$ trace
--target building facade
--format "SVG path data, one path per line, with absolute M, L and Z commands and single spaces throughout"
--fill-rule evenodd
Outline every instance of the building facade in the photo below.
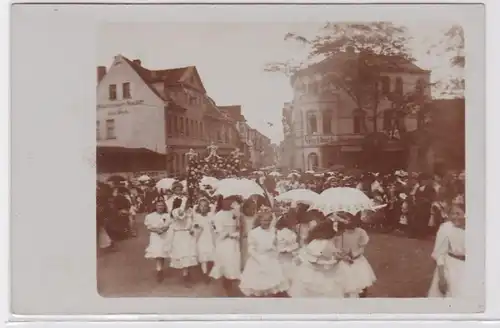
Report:
M 98 173 L 108 173 L 108 171 L 163 171 L 171 175 L 184 174 L 187 164 L 186 154 L 191 148 L 200 153 L 206 152 L 209 145 L 214 144 L 218 146 L 218 152 L 223 155 L 228 154 L 240 145 L 240 140 L 235 126 L 235 122 L 222 113 L 211 98 L 207 94 L 195 66 L 171 69 L 153 70 L 144 68 L 140 60 L 131 60 L 118 54 L 109 69 L 98 67 L 97 104 L 97 113 L 96 126 L 98 154 L 102 154 L 97 160 Z M 127 167 L 123 162 L 135 161 L 141 162 Z M 125 160 L 121 153 L 134 153 Z
M 235 126 L 241 140 L 243 151 L 247 158 L 251 163 L 254 168 L 259 168 L 273 165 L 275 164 L 274 155 L 274 149 L 269 138 L 257 130 L 251 127 L 247 122 L 242 112 L 241 106 L 237 105 L 231 106 L 219 106 L 222 112 L 235 122 Z
M 322 77 L 316 70 L 307 68 L 294 75 L 291 80 L 294 96 L 292 103 L 285 103 L 283 110 L 283 118 L 285 138 L 281 146 L 281 166 L 298 169 L 307 170 L 325 169 L 338 165 L 353 167 L 363 167 L 367 161 L 363 152 L 368 136 L 379 135 L 388 139 L 383 142 L 384 161 L 391 167 L 405 167 L 408 155 L 402 140 L 395 136 L 388 136 L 388 131 L 394 131 L 392 115 L 393 103 L 385 96 L 391 93 L 396 93 L 402 96 L 420 90 L 425 96 L 430 98 L 429 82 L 430 78 L 430 72 L 419 68 L 409 63 L 397 69 L 392 68 L 380 73 L 381 78 L 377 86 L 380 95 L 375 111 L 368 107 L 361 111 L 355 102 L 345 91 L 332 85 L 326 90 L 320 86 Z M 396 121 L 400 130 L 413 131 L 417 128 L 418 120 L 416 114 L 410 114 Z

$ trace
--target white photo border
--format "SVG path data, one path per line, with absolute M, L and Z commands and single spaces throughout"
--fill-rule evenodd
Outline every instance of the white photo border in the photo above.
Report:
M 320 21 L 329 13 L 328 19 L 359 20 L 363 18 L 384 20 L 404 14 L 393 5 L 368 7 L 340 6 L 330 12 L 328 7 L 312 6 L 283 6 L 226 6 L 218 8 L 205 6 L 200 10 L 192 7 L 183 12 L 180 5 L 167 11 L 160 5 L 123 6 L 111 5 L 18 5 L 12 7 L 11 54 L 12 85 L 11 102 L 12 147 L 11 172 L 12 176 L 11 241 L 11 304 L 12 320 L 62 320 L 89 320 L 97 315 L 126 314 L 119 320 L 138 320 L 137 314 L 146 314 L 139 319 L 146 320 L 168 319 L 173 320 L 200 319 L 204 320 L 257 319 L 320 320 L 335 319 L 352 320 L 367 319 L 387 320 L 416 318 L 417 313 L 421 319 L 451 319 L 457 317 L 456 313 L 469 313 L 467 318 L 480 318 L 485 306 L 484 281 L 477 281 L 477 277 L 484 277 L 485 216 L 485 124 L 484 9 L 474 10 L 470 7 L 434 5 L 430 10 L 424 5 L 403 5 L 407 16 L 422 17 L 423 22 L 444 17 L 457 19 L 465 28 L 467 59 L 467 85 L 474 86 L 466 90 L 467 130 L 467 208 L 469 218 L 480 217 L 468 231 L 468 236 L 473 235 L 478 239 L 466 241 L 469 255 L 467 274 L 472 282 L 468 300 L 435 300 L 421 299 L 311 300 L 196 299 L 188 298 L 152 299 L 128 298 L 124 299 L 102 298 L 97 294 L 95 264 L 95 169 L 94 165 L 95 143 L 95 34 L 100 24 L 113 21 L 131 22 L 148 21 L 191 21 L 198 17 L 220 21 Z M 55 209 L 49 205 L 55 194 L 61 202 Z M 74 230 L 77 235 L 60 233 Z M 107 316 L 110 321 L 119 317 Z M 64 191 L 75 186 L 76 190 Z M 158 315 L 167 311 L 170 315 Z

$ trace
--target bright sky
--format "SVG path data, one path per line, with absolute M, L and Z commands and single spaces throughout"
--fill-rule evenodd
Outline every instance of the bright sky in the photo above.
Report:
M 110 66 L 115 55 L 121 54 L 130 59 L 139 58 L 147 69 L 163 69 L 196 65 L 208 94 L 219 105 L 242 105 L 243 112 L 249 124 L 278 143 L 282 140 L 281 112 L 284 104 L 292 99 L 292 92 L 289 81 L 286 77 L 278 73 L 268 73 L 263 70 L 266 63 L 284 61 L 293 58 L 304 58 L 307 54 L 307 49 L 292 42 L 284 42 L 284 35 L 288 32 L 297 32 L 309 36 L 314 35 L 318 28 L 317 24 L 198 24 L 188 23 L 184 24 L 116 24 L 104 26 L 99 32 L 97 65 Z M 411 45 L 418 65 L 425 69 L 433 69 L 433 79 L 450 74 L 446 58 L 426 56 L 426 44 L 435 40 L 450 23 L 407 25 L 410 34 L 415 38 Z M 271 122 L 274 126 L 269 126 L 266 122 Z

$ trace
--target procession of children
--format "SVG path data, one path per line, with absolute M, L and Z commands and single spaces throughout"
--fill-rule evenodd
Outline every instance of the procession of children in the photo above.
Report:
M 367 232 L 358 226 L 360 216 L 343 212 L 310 221 L 307 237 L 299 227 L 293 208 L 275 202 L 272 195 L 266 192 L 245 199 L 239 195 L 200 197 L 190 206 L 186 195 L 181 195 L 182 185 L 177 180 L 172 186 L 173 193 L 166 197 L 158 197 L 155 201 L 155 211 L 147 215 L 144 222 L 150 234 L 150 241 L 144 256 L 155 261 L 155 279 L 161 284 L 169 268 L 180 270 L 186 285 L 193 284 L 193 272 L 200 266 L 205 283 L 221 282 L 227 296 L 270 297 L 365 297 L 367 289 L 376 281 L 375 274 L 363 253 L 369 242 Z

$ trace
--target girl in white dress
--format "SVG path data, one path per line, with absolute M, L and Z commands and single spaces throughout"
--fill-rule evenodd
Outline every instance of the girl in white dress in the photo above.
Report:
M 286 213 L 278 220 L 276 225 L 277 233 L 277 247 L 279 254 L 279 261 L 283 269 L 285 275 L 291 283 L 293 277 L 295 273 L 297 267 L 293 259 L 297 256 L 300 247 L 298 241 L 298 236 L 294 229 L 295 223 L 291 216 Z
M 209 276 L 214 279 L 218 279 L 222 278 L 223 282 L 223 286 L 228 296 L 233 296 L 235 291 L 236 284 L 241 274 L 240 241 L 239 243 L 240 233 L 240 199 L 235 196 L 231 196 L 224 199 L 220 199 L 218 209 L 221 209 L 214 215 L 215 241 L 214 264 Z
M 256 217 L 258 208 L 257 207 L 257 201 L 252 198 L 248 199 L 242 204 L 240 220 L 240 243 L 241 265 L 242 266 L 241 270 L 243 270 L 249 256 L 248 249 L 248 236 L 251 230 L 252 230 L 258 226 Z
M 249 257 L 245 265 L 245 267 L 241 276 L 240 289 L 244 295 L 258 297 L 281 297 L 286 296 L 286 292 L 289 287 L 289 282 L 278 259 L 279 253 L 277 247 L 277 236 L 275 228 L 270 226 L 273 219 L 272 213 L 270 207 L 262 206 L 257 214 L 260 226 L 250 231 L 248 238 L 248 249 Z
M 349 278 L 344 286 L 346 296 L 351 298 L 362 297 L 366 297 L 367 289 L 376 281 L 376 277 L 371 266 L 364 255 L 364 251 L 369 241 L 369 237 L 365 230 L 358 226 L 360 222 L 359 215 L 355 216 L 349 213 L 343 212 L 335 213 L 347 221 L 341 234 L 334 237 L 334 241 L 337 248 L 341 251 L 347 265 L 345 266 L 346 274 Z
M 197 249 L 198 262 L 201 264 L 201 268 L 205 278 L 205 281 L 208 282 L 208 263 L 214 260 L 215 237 L 213 218 L 214 214 L 211 210 L 209 201 L 205 198 L 200 198 L 196 207 L 194 217 L 194 225 Z
M 147 215 L 144 222 L 145 226 L 150 232 L 150 240 L 145 252 L 145 258 L 152 258 L 156 260 L 156 278 L 159 283 L 164 279 L 164 273 L 163 269 L 165 260 L 168 256 L 168 251 L 166 250 L 167 232 L 171 223 L 171 219 L 166 210 L 166 204 L 162 201 L 156 201 L 156 211 Z
M 465 255 L 466 251 L 465 242 L 465 208 L 461 205 L 455 204 L 451 206 L 449 214 L 449 221 L 442 223 L 437 233 L 432 257 L 436 262 L 436 268 L 430 288 L 428 293 L 428 297 L 458 297 L 463 296 L 463 289 L 465 284 L 463 280 L 463 276 L 465 268 Z
M 182 270 L 182 275 L 185 283 L 189 284 L 191 281 L 190 268 L 198 264 L 197 257 L 196 240 L 194 236 L 193 225 L 193 217 L 191 211 L 186 211 L 182 208 L 176 208 L 171 212 L 172 222 L 169 231 L 172 237 L 168 238 L 170 245 L 166 245 L 170 256 L 170 266 L 173 268 Z
M 346 278 L 345 275 L 345 266 L 340 251 L 336 248 L 332 239 L 336 234 L 333 223 L 328 220 L 320 223 L 311 230 L 309 236 L 307 245 L 301 248 L 297 257 L 298 263 L 298 267 L 296 273 L 293 278 L 291 287 L 288 293 L 291 297 L 297 298 L 320 297 L 343 298 L 345 293 L 344 288 Z

